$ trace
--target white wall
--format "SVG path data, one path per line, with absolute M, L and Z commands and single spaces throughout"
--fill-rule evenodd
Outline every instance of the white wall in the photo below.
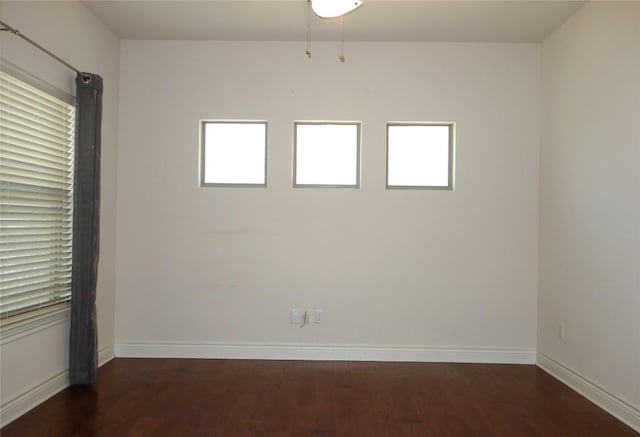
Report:
M 99 334 L 98 343 L 103 361 L 113 355 L 114 331 L 115 260 L 116 156 L 117 128 L 119 39 L 79 2 L 51 2 L 3 1 L 1 19 L 80 69 L 100 74 L 104 79 L 102 165 L 101 243 L 97 301 Z M 28 335 L 7 335 L 8 330 L 3 331 L 0 349 L 2 424 L 6 423 L 41 401 L 43 397 L 54 393 L 65 385 L 68 359 L 68 314 Z M 75 93 L 75 74 L 18 38 L 3 32 L 0 36 L 2 58 L 59 88 L 70 93 Z
M 370 345 L 525 350 L 533 356 L 536 340 L 539 105 L 539 45 L 490 44 L 347 43 L 347 63 L 338 62 L 336 43 L 316 43 L 311 61 L 304 56 L 304 43 L 258 43 L 122 41 L 119 126 L 116 339 L 118 355 L 207 355 L 207 344 Z M 456 191 L 385 191 L 385 121 L 453 121 L 457 122 Z M 292 120 L 327 120 L 362 120 L 362 189 L 295 189 L 291 188 Z M 198 187 L 198 119 L 268 119 L 268 189 Z M 324 308 L 327 323 L 301 329 L 289 323 L 290 308 L 313 309 Z M 175 345 L 202 344 L 204 349 L 179 349 Z
M 570 377 L 577 381 L 582 377 L 594 385 L 589 390 L 594 393 L 600 390 L 617 398 L 618 412 L 640 429 L 640 109 L 640 3 L 595 2 L 587 4 L 542 44 L 542 137 L 540 179 L 541 222 L 540 229 L 539 354 L 567 368 Z M 565 326 L 565 341 L 559 335 L 560 323 Z

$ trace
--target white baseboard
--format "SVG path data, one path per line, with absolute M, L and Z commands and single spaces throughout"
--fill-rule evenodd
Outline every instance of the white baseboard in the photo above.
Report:
M 582 395 L 635 430 L 640 432 L 640 410 L 627 402 L 610 393 L 584 376 L 556 361 L 543 353 L 537 353 L 537 366 Z
M 0 427 L 8 424 L 64 389 L 69 386 L 68 369 L 64 369 L 41 382 L 30 387 L 18 395 L 2 404 L 0 408 Z M 98 354 L 99 367 L 103 365 L 115 357 L 115 350 L 112 344 L 101 349 Z
M 68 374 L 67 369 L 54 375 L 41 382 L 30 387 L 22 393 L 6 402 L 1 406 L 0 422 L 0 426 L 4 426 L 21 416 L 38 405 L 64 389 L 69 385 Z
M 115 358 L 115 346 L 112 344 L 105 347 L 104 347 L 98 351 L 98 366 L 100 367 Z
M 115 353 L 117 357 L 154 358 L 198 358 L 223 359 L 303 360 L 368 361 L 412 362 L 490 363 L 517 364 L 535 364 L 535 349 L 468 348 L 408 346 L 337 345 L 256 344 L 192 343 L 162 342 L 127 342 L 115 344 Z

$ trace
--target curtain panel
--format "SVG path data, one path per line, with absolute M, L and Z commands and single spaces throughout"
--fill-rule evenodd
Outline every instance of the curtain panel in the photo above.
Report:
M 100 173 L 102 98 L 103 87 L 101 76 L 87 73 L 78 73 L 76 79 L 76 136 L 73 217 L 73 242 L 71 296 L 71 313 L 69 375 L 71 385 L 91 384 L 96 380 L 98 363 L 96 301 L 99 248 Z

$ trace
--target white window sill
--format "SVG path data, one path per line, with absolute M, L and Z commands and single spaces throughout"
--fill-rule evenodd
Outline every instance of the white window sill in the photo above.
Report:
M 45 310 L 46 312 L 39 314 L 34 314 L 22 320 L 18 320 L 14 322 L 9 322 L 3 321 L 3 325 L 0 328 L 0 346 L 12 342 L 40 331 L 68 322 L 70 319 L 70 305 L 68 302 L 55 307 Z

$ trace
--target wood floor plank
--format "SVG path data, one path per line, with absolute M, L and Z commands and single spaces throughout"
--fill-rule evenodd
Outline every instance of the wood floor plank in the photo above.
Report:
M 157 359 L 115 359 L 100 369 L 98 381 L 93 387 L 68 388 L 0 430 L 1 437 L 184 436 L 321 436 L 534 437 L 636 437 L 640 435 L 572 390 L 534 366 L 466 364 L 287 361 Z

